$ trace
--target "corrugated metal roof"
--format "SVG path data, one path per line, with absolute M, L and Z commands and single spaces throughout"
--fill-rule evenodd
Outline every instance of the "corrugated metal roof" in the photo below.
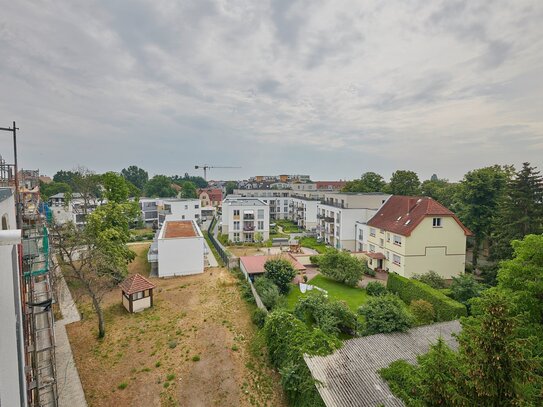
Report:
M 315 380 L 321 383 L 316 386 L 327 407 L 370 407 L 382 405 L 389 407 L 404 406 L 403 402 L 395 397 L 391 392 L 387 384 L 379 376 L 378 371 L 396 360 L 403 359 L 416 364 L 416 356 L 427 352 L 430 346 L 441 336 L 451 348 L 456 349 L 458 344 L 452 334 L 460 331 L 461 327 L 459 321 L 452 321 L 415 328 L 403 333 L 380 334 L 357 338 L 345 341 L 343 347 L 332 354 L 327 356 L 304 357 L 307 364 Z

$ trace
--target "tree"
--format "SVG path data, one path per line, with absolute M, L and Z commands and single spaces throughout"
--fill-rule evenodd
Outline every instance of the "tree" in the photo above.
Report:
M 263 276 L 274 282 L 278 288 L 280 293 L 283 295 L 287 295 L 290 289 L 290 284 L 296 273 L 292 265 L 289 261 L 282 259 L 273 259 L 267 261 L 264 265 L 265 272 Z
M 170 178 L 164 175 L 156 175 L 147 182 L 145 186 L 144 191 L 145 195 L 149 197 L 161 197 L 165 198 L 178 196 L 176 192 L 171 186 L 172 183 Z
M 260 297 L 265 307 L 269 310 L 271 310 L 276 307 L 277 303 L 279 302 L 279 298 L 280 294 L 278 288 L 273 281 L 268 278 L 264 277 L 259 277 L 255 279 L 254 286 Z
M 68 184 L 70 188 L 75 189 L 74 186 L 75 186 L 74 181 L 76 174 L 74 171 L 60 170 L 53 176 L 53 181 L 56 182 Z
M 389 193 L 396 195 L 408 195 L 414 196 L 420 194 L 420 182 L 418 177 L 416 173 L 412 171 L 406 170 L 398 170 L 393 173 L 387 188 Z
M 499 208 L 494 227 L 494 236 L 491 255 L 494 259 L 501 260 L 510 258 L 513 251 L 510 242 L 516 239 L 520 239 L 529 234 L 537 234 L 543 232 L 543 178 L 535 167 L 531 167 L 529 163 L 525 162 L 522 169 L 515 174 L 515 176 L 508 181 L 505 193 L 500 202 Z
M 182 183 L 181 188 L 182 186 L 181 197 L 184 198 L 198 198 L 198 196 L 195 184 L 189 181 L 185 181 L 187 182 Z
M 459 183 L 449 183 L 449 181 L 445 179 L 436 179 L 434 180 L 427 180 L 423 181 L 421 185 L 420 190 L 421 195 L 430 197 L 439 202 L 446 207 L 453 210 L 456 202 L 457 192 L 459 188 Z
M 369 335 L 380 333 L 387 333 L 397 331 L 406 331 L 411 325 L 411 319 L 406 311 L 403 303 L 397 296 L 390 294 L 385 296 L 371 297 L 368 302 L 359 308 L 359 312 L 365 319 L 364 334 Z
M 129 194 L 129 187 L 127 181 L 120 175 L 114 172 L 108 172 L 102 175 L 102 185 L 104 189 L 104 197 L 110 202 L 114 202 L 119 203 L 127 201 Z
M 507 294 L 499 290 L 491 289 L 473 302 L 474 317 L 469 317 L 462 320 L 462 330 L 458 337 L 460 359 L 466 376 L 464 384 L 473 405 L 490 406 L 541 405 L 534 399 L 541 396 L 541 362 L 532 356 L 531 349 L 533 345 L 531 339 L 521 339 L 519 330 L 522 326 L 522 318 L 516 315 L 513 304 Z
M 473 257 L 473 266 L 476 267 L 478 259 L 480 246 L 483 240 L 491 235 L 495 215 L 498 203 L 504 192 L 508 176 L 508 167 L 495 166 L 482 168 L 468 172 L 460 183 L 459 195 L 460 201 L 459 203 L 458 214 L 463 223 L 474 233 Z
M 362 175 L 360 179 L 347 182 L 342 191 L 345 192 L 380 192 L 384 191 L 386 184 L 382 176 L 374 172 L 367 172 Z
M 52 225 L 53 241 L 60 255 L 60 262 L 67 279 L 76 280 L 91 300 L 93 308 L 98 318 L 99 337 L 103 337 L 105 333 L 105 321 L 101 305 L 104 295 L 119 283 L 126 276 L 128 263 L 134 259 L 135 253 L 130 250 L 126 244 L 130 239 L 129 227 L 130 223 L 138 213 L 137 202 L 126 202 L 126 192 L 121 183 L 108 182 L 109 188 L 105 191 L 112 199 L 89 214 L 84 228 L 78 228 L 71 222 L 61 225 Z M 119 176 L 113 173 L 111 180 Z
M 144 189 L 145 185 L 149 179 L 147 171 L 134 165 L 132 165 L 127 168 L 123 168 L 121 171 L 121 175 L 129 182 L 141 191 Z
M 208 183 L 203 177 L 199 176 L 191 176 L 187 173 L 185 173 L 183 177 L 176 175 L 172 177 L 172 181 L 176 184 L 182 187 L 185 182 L 191 182 L 198 188 L 207 188 L 209 184 Z
M 233 193 L 234 189 L 238 188 L 238 183 L 235 181 L 229 181 L 225 183 L 226 195 L 234 194 Z
M 40 184 L 40 193 L 42 200 L 46 201 L 52 196 L 58 193 L 71 193 L 72 189 L 68 183 L 62 182 L 57 182 L 53 181 L 47 184 L 40 181 L 39 186 Z
M 471 274 L 464 274 L 457 277 L 453 277 L 453 280 L 451 286 L 451 297 L 456 300 L 466 305 L 470 310 L 469 300 L 476 297 L 480 295 L 484 288 Z
M 438 289 L 445 288 L 445 280 L 439 274 L 434 271 L 431 270 L 426 273 L 421 275 L 419 274 L 415 274 L 412 278 L 420 281 L 434 288 Z
M 410 306 L 410 311 L 414 316 L 418 324 L 423 325 L 429 324 L 435 321 L 435 317 L 436 317 L 434 308 L 432 304 L 422 299 L 417 300 L 412 300 Z
M 513 259 L 502 262 L 498 275 L 498 287 L 506 292 L 514 302 L 519 312 L 526 312 L 530 321 L 534 323 L 543 324 L 543 235 L 527 235 L 522 241 L 516 240 L 511 243 L 514 250 Z
M 364 268 L 364 262 L 346 252 L 334 250 L 330 250 L 319 257 L 319 271 L 325 276 L 350 286 L 356 286 L 356 285 L 362 276 Z

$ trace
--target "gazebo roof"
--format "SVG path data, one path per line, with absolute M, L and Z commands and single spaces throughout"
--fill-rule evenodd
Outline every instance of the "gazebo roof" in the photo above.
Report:
M 119 285 L 123 292 L 129 295 L 139 292 L 155 288 L 156 286 L 140 274 L 137 273 L 132 275 L 127 278 L 121 283 Z

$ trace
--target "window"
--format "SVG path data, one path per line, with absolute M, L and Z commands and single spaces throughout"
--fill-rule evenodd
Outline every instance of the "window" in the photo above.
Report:
M 393 254 L 393 263 L 397 265 L 400 265 L 401 263 L 401 257 L 399 255 Z
M 387 232 L 386 236 L 387 234 L 387 242 L 390 242 L 390 233 Z
M 132 295 L 133 300 L 138 300 L 144 298 L 144 292 L 137 292 L 133 294 Z
M 258 221 L 258 228 L 259 230 L 263 230 L 264 228 L 264 221 Z
M 442 227 L 442 218 L 433 218 L 433 227 L 435 228 Z
M 371 244 L 370 243 L 369 248 L 370 252 L 375 252 L 375 245 Z
M 401 246 L 402 244 L 401 240 L 401 236 L 395 235 L 394 234 L 394 239 L 393 243 L 396 245 Z
M 257 213 L 258 219 L 264 219 L 264 209 L 258 209 L 258 212 Z
M 199 205 L 197 204 L 196 203 L 194 208 L 196 209 L 199 209 Z
M 195 214 L 195 218 L 198 219 L 199 218 L 199 214 Z
M 184 220 L 185 219 L 185 215 L 182 215 L 182 219 Z
M 389 260 L 389 251 L 386 251 L 386 259 Z
M 234 221 L 234 222 L 233 226 L 234 230 L 240 230 L 240 222 L 238 221 Z
M 384 245 L 384 241 L 381 237 L 380 242 L 380 246 L 383 247 Z
M 185 205 L 185 210 L 188 210 L 188 205 Z
M 376 229 L 374 228 L 370 228 L 370 236 L 375 237 L 376 235 Z
M 6 214 L 2 216 L 2 230 L 7 230 L 8 228 L 8 221 L 7 214 Z
M 233 238 L 234 242 L 239 242 L 240 240 L 240 234 L 238 231 L 237 233 L 233 233 Z
M 380 229 L 380 234 L 384 234 L 384 230 L 382 229 Z
M 233 214 L 234 216 L 238 216 L 240 215 L 240 211 L 239 209 L 235 209 L 234 211 L 233 209 Z

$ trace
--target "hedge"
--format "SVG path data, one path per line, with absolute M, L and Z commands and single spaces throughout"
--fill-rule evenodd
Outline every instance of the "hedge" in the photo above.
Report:
M 405 303 L 409 304 L 414 300 L 422 299 L 432 304 L 436 313 L 436 317 L 437 321 L 448 321 L 456 319 L 462 316 L 467 316 L 467 310 L 464 305 L 448 297 L 439 290 L 434 289 L 426 284 L 419 281 L 405 278 L 395 273 L 390 273 L 388 277 L 387 288 L 394 293 L 398 294 Z

